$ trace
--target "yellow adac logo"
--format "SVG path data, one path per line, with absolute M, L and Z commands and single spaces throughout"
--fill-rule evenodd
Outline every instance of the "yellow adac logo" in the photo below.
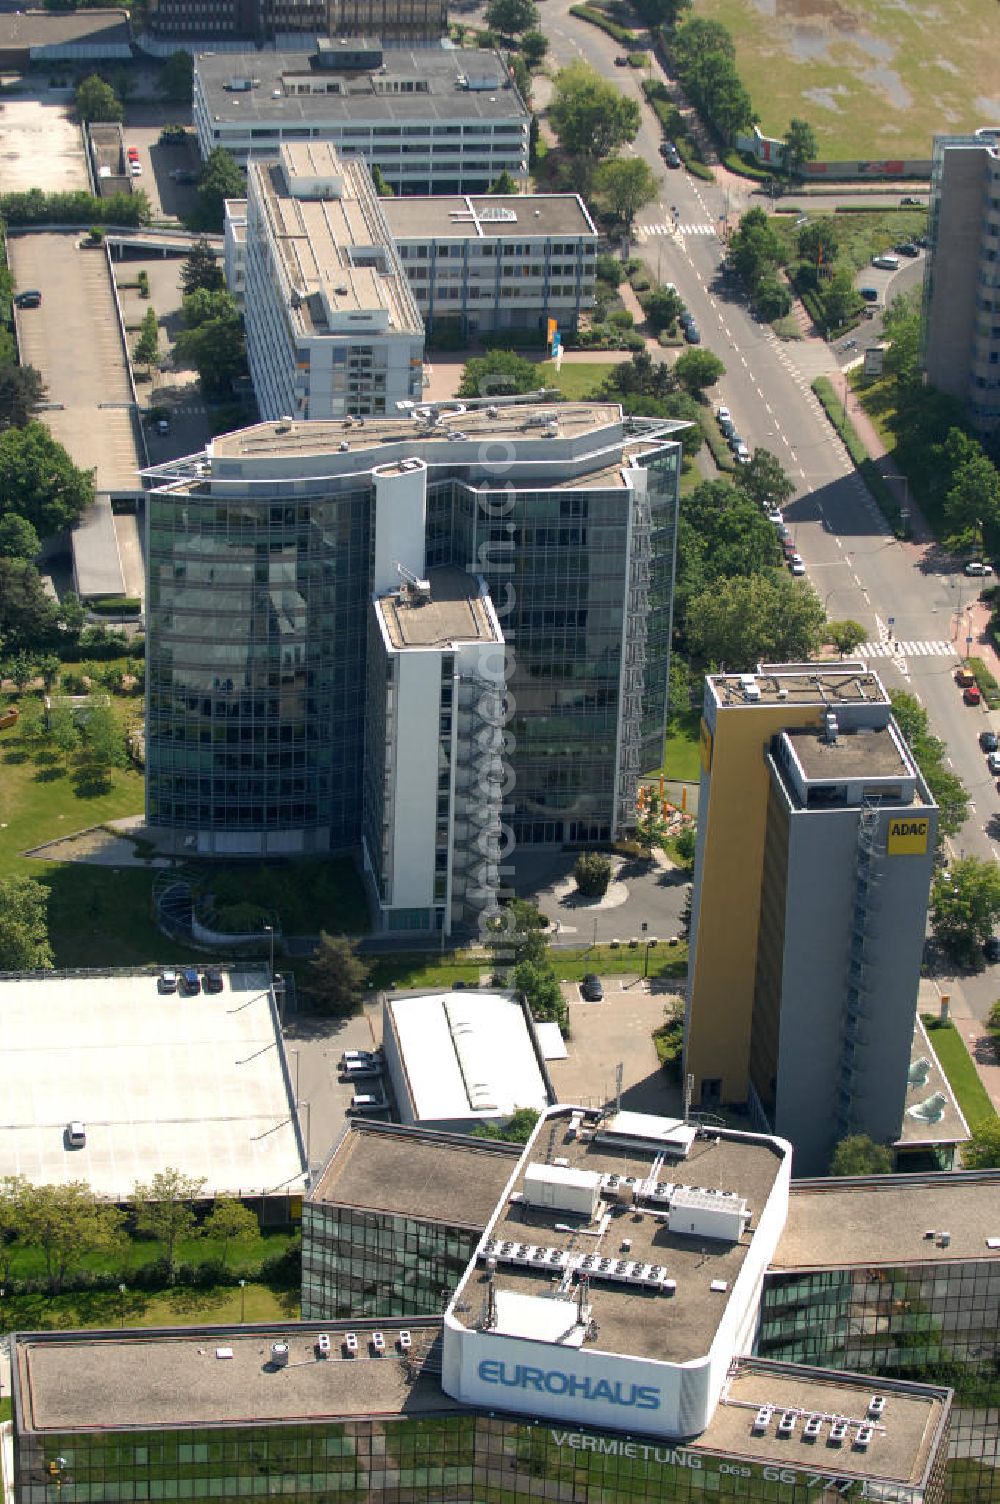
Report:
M 712 763 L 713 740 L 712 733 L 704 718 L 701 719 L 700 726 L 699 748 L 701 765 L 704 772 L 710 772 Z
M 888 854 L 924 854 L 927 849 L 929 822 L 927 818 L 896 818 L 889 821 L 887 847 Z

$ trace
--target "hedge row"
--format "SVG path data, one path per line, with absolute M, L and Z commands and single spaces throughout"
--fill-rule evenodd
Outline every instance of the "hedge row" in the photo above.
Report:
M 734 148 L 730 148 L 721 155 L 722 162 L 728 169 L 736 174 L 761 182 L 783 181 L 771 167 L 763 166 L 750 157 L 740 152 Z M 798 209 L 786 211 L 800 213 Z
M 852 460 L 880 509 L 893 528 L 897 536 L 902 536 L 902 524 L 899 505 L 877 466 L 867 451 L 849 418 L 845 414 L 843 401 L 827 377 L 817 377 L 812 384 L 812 389 L 823 407 L 827 417 L 845 444 Z
M 149 224 L 151 217 L 149 200 L 143 191 L 132 194 L 118 193 L 102 199 L 83 191 L 45 193 L 38 189 L 0 195 L 0 214 L 9 226 L 48 224 L 111 224 L 134 227 Z
M 983 660 L 977 657 L 969 656 L 966 661 L 966 665 L 975 675 L 977 683 L 990 710 L 1000 709 L 1000 685 Z
M 614 22 L 599 9 L 589 4 L 575 4 L 570 7 L 569 14 L 593 24 L 622 45 L 632 45 L 638 40 L 633 31 Z
M 128 1270 L 102 1271 L 78 1270 L 68 1273 L 59 1285 L 61 1293 L 117 1289 L 123 1281 L 130 1290 L 159 1291 L 174 1287 L 209 1288 L 238 1285 L 241 1279 L 283 1289 L 294 1289 L 299 1285 L 301 1276 L 301 1248 L 294 1242 L 283 1253 L 264 1260 L 257 1266 L 228 1266 L 218 1256 L 195 1263 L 181 1263 L 175 1266 L 172 1280 L 168 1263 L 161 1258 Z M 3 1284 L 8 1295 L 50 1294 L 52 1284 L 46 1276 L 18 1277 L 8 1275 Z
M 701 428 L 717 468 L 722 471 L 734 471 L 735 463 L 728 445 L 719 428 L 713 415 L 706 413 L 702 413 L 699 418 Z
M 141 602 L 138 598 L 120 597 L 103 597 L 90 600 L 87 604 L 90 610 L 101 615 L 134 615 L 139 613 L 141 609 Z

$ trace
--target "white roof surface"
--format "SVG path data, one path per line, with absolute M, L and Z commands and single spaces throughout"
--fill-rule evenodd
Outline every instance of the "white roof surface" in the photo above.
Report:
M 54 975 L 49 978 L 0 981 L 0 1176 L 22 1174 L 35 1184 L 86 1180 L 99 1195 L 125 1199 L 136 1182 L 170 1166 L 205 1180 L 205 1192 L 263 1193 L 302 1189 L 303 1174 L 262 971 L 226 972 L 224 990 L 217 994 L 159 994 L 155 975 Z M 64 1130 L 72 1118 L 86 1124 L 86 1146 L 75 1150 L 65 1147 Z
M 545 1085 L 520 1005 L 508 994 L 473 991 L 387 999 L 406 1074 L 411 1101 L 412 1121 L 422 1122 L 509 1118 L 517 1108 L 532 1108 L 543 1112 L 547 1104 Z

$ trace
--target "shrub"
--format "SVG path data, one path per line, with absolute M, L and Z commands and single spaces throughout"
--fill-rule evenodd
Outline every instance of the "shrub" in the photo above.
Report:
M 137 283 L 139 293 L 142 298 L 148 298 L 150 295 L 150 286 L 148 273 L 144 268 L 138 272 Z
M 106 615 L 134 615 L 139 613 L 141 609 L 141 603 L 138 598 L 120 597 L 102 597 L 88 601 L 88 607 L 97 614 Z
M 597 256 L 595 264 L 596 277 L 600 281 L 606 282 L 616 289 L 625 278 L 626 272 L 624 265 L 618 257 L 608 253 L 603 253 Z
M 580 855 L 574 867 L 574 876 L 579 894 L 589 898 L 600 898 L 604 896 L 610 884 L 612 873 L 612 865 L 608 856 L 595 852 L 587 852 Z
M 601 10 L 589 4 L 578 4 L 570 6 L 570 14 L 577 18 L 589 22 L 621 44 L 626 45 L 634 43 L 636 39 L 632 30 L 613 21 Z
M 1000 708 L 1000 685 L 983 660 L 977 657 L 969 656 L 966 661 L 968 666 L 975 675 L 976 679 L 988 706 L 991 710 Z

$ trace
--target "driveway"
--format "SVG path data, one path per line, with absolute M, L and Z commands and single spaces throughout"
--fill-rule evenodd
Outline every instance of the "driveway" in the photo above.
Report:
M 606 896 L 597 902 L 580 898 L 572 875 L 578 851 L 541 852 L 522 850 L 513 853 L 514 884 L 518 897 L 533 900 L 552 923 L 554 944 L 579 945 L 650 936 L 663 940 L 681 931 L 680 919 L 691 874 L 664 861 L 613 857 L 614 876 Z
M 664 1008 L 674 1003 L 673 997 L 647 990 L 640 978 L 604 977 L 604 1001 L 596 1004 L 579 1002 L 577 984 L 561 984 L 569 1005 L 570 1030 L 567 1059 L 546 1062 L 559 1102 L 597 1107 L 615 1098 L 617 1064 L 622 1066 L 622 1108 L 659 1115 L 678 1116 L 682 1110 L 681 1085 L 669 1078 L 659 1065 L 651 1034 L 664 1020 Z

